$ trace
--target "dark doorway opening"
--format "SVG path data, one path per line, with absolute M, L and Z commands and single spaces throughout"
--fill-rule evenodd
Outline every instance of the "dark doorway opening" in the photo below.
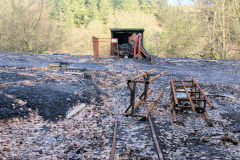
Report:
M 136 35 L 140 33 L 143 35 L 144 29 L 122 29 L 113 28 L 109 29 L 111 30 L 111 38 L 117 38 L 118 40 L 118 47 L 119 57 L 123 57 L 122 58 L 127 55 L 130 58 L 134 57 L 133 56 L 133 54 L 129 54 L 132 52 L 130 47 L 129 44 L 129 37 L 130 37 L 135 33 Z
M 130 36 L 134 33 L 139 34 L 137 33 L 141 33 L 143 36 L 144 29 L 115 29 L 114 28 L 110 29 L 111 31 L 111 38 L 118 38 L 118 44 L 120 45 L 124 44 L 128 44 L 129 43 L 128 40 Z

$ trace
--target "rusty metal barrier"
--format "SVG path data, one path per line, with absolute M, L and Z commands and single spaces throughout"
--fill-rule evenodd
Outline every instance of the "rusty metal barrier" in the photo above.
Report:
M 154 108 L 158 102 L 159 100 L 163 95 L 163 91 L 160 92 L 147 111 L 146 115 L 145 116 L 134 114 L 134 112 L 137 108 L 139 106 L 145 101 L 146 102 L 147 97 L 151 94 L 152 90 L 152 88 L 149 89 L 149 85 L 154 81 L 168 72 L 169 71 L 165 71 L 163 72 L 154 76 L 154 75 L 152 73 L 158 70 L 155 68 L 153 69 L 138 75 L 135 77 L 129 80 L 128 80 L 127 84 L 130 91 L 130 104 L 126 110 L 125 109 L 125 113 L 127 116 L 129 115 L 137 117 L 143 117 L 148 118 L 148 117 L 150 113 Z M 144 89 L 137 102 L 138 103 L 135 103 L 136 99 L 136 93 L 137 83 L 144 84 Z M 132 109 L 128 115 L 127 113 L 130 108 Z M 153 76 L 155 77 L 152 78 L 150 77 Z
M 209 99 L 204 92 L 200 87 L 195 79 L 191 78 L 193 79 L 189 81 L 177 80 L 173 80 L 171 76 L 170 81 L 170 102 L 172 109 L 173 118 L 173 122 L 177 123 L 176 112 L 179 111 L 190 109 L 194 112 L 203 113 L 207 121 L 208 120 L 209 120 L 208 114 L 207 114 L 206 110 L 206 106 L 207 102 L 208 104 L 211 109 L 213 108 L 213 104 L 211 103 Z M 189 103 L 189 105 L 186 105 L 186 103 Z
M 118 58 L 119 58 L 118 45 L 118 39 L 116 38 L 98 38 L 93 36 L 92 39 L 93 48 L 94 58 L 105 57 L 109 57 L 114 56 Z

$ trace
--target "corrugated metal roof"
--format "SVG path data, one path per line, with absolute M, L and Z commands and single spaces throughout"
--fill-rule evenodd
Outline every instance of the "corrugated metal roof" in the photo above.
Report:
M 140 31 L 138 30 L 144 31 L 144 29 L 142 28 L 110 28 L 111 31 Z

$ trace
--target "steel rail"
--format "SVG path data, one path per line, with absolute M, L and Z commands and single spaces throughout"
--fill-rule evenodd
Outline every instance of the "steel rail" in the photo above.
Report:
M 175 89 L 172 77 L 170 77 L 170 83 L 172 91 L 172 95 L 174 99 L 174 103 L 176 103 L 173 105 L 178 106 L 178 101 L 176 95 Z
M 189 101 L 189 99 L 187 98 L 178 98 L 178 101 Z M 204 99 L 197 99 L 193 98 L 190 100 L 195 101 L 207 101 Z
M 173 118 L 173 122 L 176 123 L 177 123 L 176 112 L 174 106 L 174 102 L 171 102 L 172 110 Z
M 181 81 L 181 82 L 183 86 L 187 96 L 189 100 L 190 104 L 192 108 L 192 111 L 195 112 L 196 112 L 195 107 L 190 95 L 189 94 L 187 89 L 184 83 L 184 81 Z
M 159 143 L 157 139 L 156 133 L 154 128 L 153 123 L 151 119 L 151 117 L 149 114 L 148 118 L 148 122 L 149 120 L 150 127 L 152 134 L 154 142 L 158 155 L 158 156 L 160 160 L 164 160 L 164 159 L 161 149 L 159 145 Z
M 180 110 L 179 109 L 181 110 L 182 109 L 192 109 L 192 107 L 191 106 L 187 106 L 179 105 L 179 106 L 174 109 Z M 195 110 L 204 110 L 204 107 L 195 106 Z
M 215 108 L 214 107 L 210 100 L 209 99 L 204 92 L 200 87 L 197 82 L 193 77 L 192 79 L 196 86 L 202 94 L 208 103 L 211 109 Z
M 188 89 L 188 93 L 200 93 L 197 91 L 189 91 Z M 174 92 L 181 93 L 185 93 L 185 91 L 181 91 L 177 90 Z
M 117 121 L 118 122 L 116 118 L 115 122 L 113 138 L 112 147 L 111 151 L 110 160 L 114 160 L 115 149 L 116 145 L 117 129 L 117 123 L 118 125 Z

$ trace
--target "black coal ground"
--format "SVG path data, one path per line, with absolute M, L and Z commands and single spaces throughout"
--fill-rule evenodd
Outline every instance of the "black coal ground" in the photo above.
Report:
M 7 71 L 0 73 L 0 79 L 2 84 L 7 84 L 9 83 L 14 85 L 2 87 L 0 88 L 1 94 L 0 98 L 1 106 L 0 119 L 7 120 L 16 117 L 29 117 L 29 109 L 33 110 L 37 110 L 40 116 L 42 116 L 44 120 L 54 121 L 65 118 L 68 110 L 79 102 L 89 104 L 91 103 L 101 105 L 103 104 L 100 94 L 104 94 L 94 83 L 87 73 L 81 70 L 83 74 L 82 80 L 81 81 L 87 85 L 81 85 L 81 82 L 64 81 L 60 81 L 43 76 L 47 75 L 51 75 L 52 73 L 47 71 L 41 72 L 38 70 L 36 70 L 37 76 L 19 75 L 18 72 L 25 73 L 33 72 L 27 66 L 22 66 L 18 70 L 19 66 L 10 66 L 15 68 L 7 68 L 5 66 L 0 69 Z M 26 104 L 22 105 L 17 104 L 13 99 L 19 99 L 27 102 Z M 27 85 L 21 84 L 21 82 L 27 81 L 26 80 L 37 84 Z M 13 96 L 14 98 L 5 97 L 7 95 Z M 42 79 L 40 82 L 38 78 Z M 90 91 L 89 88 L 93 88 Z M 96 102 L 91 102 L 93 100 Z
M 15 82 L 25 80 L 31 80 L 29 79 L 33 80 L 34 78 L 34 77 L 22 75 L 18 75 L 17 73 L 1 72 L 0 75 L 0 79 L 1 83 Z
M 29 144 L 36 150 L 42 151 L 35 155 L 25 152 L 26 148 L 18 147 L 19 152 L 23 152 L 24 156 L 20 156 L 20 158 L 40 158 L 46 156 L 53 158 L 56 154 L 59 159 L 105 159 L 109 156 L 111 147 L 114 118 L 118 117 L 119 125 L 116 153 L 117 159 L 155 159 L 157 158 L 150 131 L 147 122 L 139 122 L 139 118 L 124 117 L 117 114 L 125 112 L 124 111 L 129 104 L 129 92 L 126 84 L 126 80 L 141 72 L 157 67 L 160 71 L 168 70 L 168 74 L 157 80 L 152 86 L 154 90 L 153 94 L 153 98 L 158 94 L 160 89 L 165 91 L 163 98 L 152 114 L 161 148 L 166 159 L 240 159 L 239 145 L 240 137 L 240 115 L 239 111 L 240 99 L 240 62 L 236 61 L 211 60 L 207 59 L 175 58 L 164 59 L 155 57 L 155 64 L 151 64 L 146 60 L 124 59 L 111 59 L 107 58 L 95 60 L 91 57 L 87 56 L 72 56 L 68 57 L 59 55 L 58 56 L 48 55 L 24 55 L 24 60 L 19 54 L 9 53 L 1 53 L 0 65 L 1 83 L 26 81 L 24 80 L 33 81 L 38 78 L 37 83 L 30 85 L 24 85 L 20 83 L 0 88 L 1 108 L 4 114 L 1 115 L 2 119 L 8 120 L 17 117 L 26 117 L 23 119 L 28 119 L 28 115 L 34 110 L 38 110 L 38 114 L 45 120 L 55 121 L 56 124 L 62 123 L 67 125 L 56 127 L 46 121 L 39 130 L 42 134 L 42 128 L 48 128 L 47 134 L 48 138 L 44 135 L 37 135 L 24 131 L 24 135 L 32 137 L 34 141 Z M 187 80 L 193 77 L 197 80 L 209 96 L 215 107 L 213 110 L 207 109 L 213 127 L 209 127 L 201 114 L 196 114 L 189 111 L 177 114 L 179 125 L 172 122 L 171 108 L 169 106 L 169 81 L 170 75 L 175 79 Z M 67 112 L 70 108 L 78 103 L 78 100 L 90 105 L 85 111 L 81 111 L 73 120 L 68 121 L 64 119 Z M 46 75 L 62 75 L 66 77 L 65 72 L 77 72 L 81 81 L 74 81 L 70 78 L 63 79 L 46 77 Z M 41 70 L 41 67 L 49 67 L 50 64 L 61 64 L 58 62 L 68 62 L 66 68 L 50 70 Z M 230 137 L 239 143 L 235 145 L 230 142 L 224 142 L 219 139 L 224 136 Z M 82 133 L 75 135 L 68 130 L 69 126 L 73 126 Z M 18 75 L 17 72 L 36 73 L 37 77 Z M 24 106 L 19 104 L 13 99 L 20 99 L 27 102 Z M 13 150 L 3 152 L 11 157 Z M 69 131 L 57 134 L 62 128 Z M 44 147 L 51 151 L 51 154 L 40 148 Z M 33 70 L 28 69 L 36 66 L 40 68 Z M 79 121 L 77 116 L 85 118 Z M 34 151 L 29 146 L 28 152 Z M 51 142 L 51 145 L 43 145 L 43 144 Z M 145 113 L 140 108 L 139 113 Z M 13 95 L 14 98 L 9 97 L 6 95 Z M 92 130 L 94 136 L 90 137 Z M 137 65 L 133 65 L 132 61 Z M 37 145 L 35 141 L 39 141 Z

